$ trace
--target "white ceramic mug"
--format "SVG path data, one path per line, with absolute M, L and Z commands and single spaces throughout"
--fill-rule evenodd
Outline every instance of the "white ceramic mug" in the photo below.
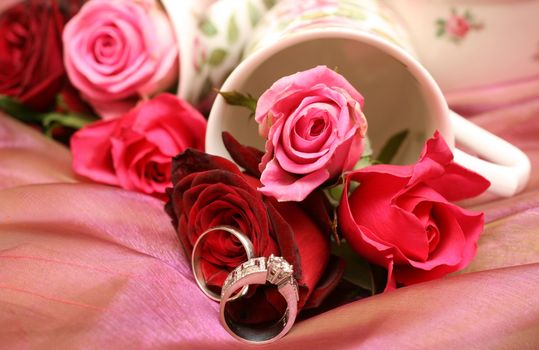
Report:
M 535 96 L 539 96 L 539 0 L 383 0 L 399 14 L 405 23 L 419 60 L 433 76 L 444 92 L 453 95 L 465 89 L 468 93 L 495 85 L 499 87 L 507 85 L 523 86 L 535 82 Z M 520 97 L 524 96 L 521 88 Z
M 308 0 L 300 2 L 287 0 L 282 0 L 262 20 L 248 47 L 249 52 L 246 58 L 231 74 L 221 88 L 225 91 L 238 91 L 258 97 L 279 78 L 320 65 L 336 68 L 365 98 L 365 112 L 369 125 L 369 137 L 375 154 L 392 135 L 405 129 L 409 129 L 409 136 L 397 154 L 394 163 L 407 164 L 416 162 L 425 141 L 438 129 L 453 151 L 457 162 L 485 176 L 491 183 L 490 191 L 500 196 L 510 196 L 518 192 L 526 185 L 530 171 L 530 161 L 524 153 L 512 145 L 450 111 L 439 87 L 431 76 L 415 57 L 406 32 L 390 10 L 375 0 Z M 263 149 L 264 141 L 258 134 L 258 127 L 248 110 L 227 104 L 222 97 L 218 97 L 211 110 L 206 137 L 206 152 L 229 157 L 221 138 L 222 131 L 228 131 L 242 143 Z M 464 146 L 468 153 L 454 147 L 455 141 Z
M 203 105 L 206 99 L 211 100 L 214 96 L 214 88 L 219 87 L 230 72 L 240 62 L 243 49 L 255 25 L 273 3 L 273 1 L 255 0 L 161 0 L 172 22 L 180 50 L 180 78 L 178 82 L 178 95 L 183 99 L 195 105 Z

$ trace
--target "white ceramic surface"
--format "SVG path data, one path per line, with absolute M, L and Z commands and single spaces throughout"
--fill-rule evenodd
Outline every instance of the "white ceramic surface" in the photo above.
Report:
M 475 91 L 487 89 L 492 85 L 519 85 L 524 80 L 539 79 L 539 1 L 535 0 L 383 0 L 398 13 L 405 23 L 420 61 L 434 77 L 445 93 L 452 94 L 460 93 L 462 89 Z M 528 91 L 527 96 L 531 96 L 532 91 Z M 534 92 L 539 97 L 539 91 Z
M 249 93 L 256 97 L 260 96 L 272 83 L 281 77 L 322 64 L 335 68 L 355 86 L 365 97 L 365 111 L 369 124 L 369 136 L 375 154 L 389 137 L 405 128 L 411 133 L 397 155 L 396 163 L 411 163 L 416 161 L 424 142 L 435 130 L 439 130 L 453 150 L 456 140 L 489 162 L 455 149 L 455 157 L 458 162 L 482 174 L 492 182 L 490 191 L 503 196 L 513 195 L 524 187 L 529 176 L 530 164 L 526 155 L 515 147 L 450 112 L 440 89 L 426 69 L 409 53 L 403 49 L 409 43 L 394 43 L 395 37 L 371 28 L 358 26 L 335 25 L 335 12 L 331 12 L 330 21 L 322 21 L 320 12 L 315 16 L 297 17 L 303 24 L 298 27 L 297 21 L 292 21 L 294 30 L 288 32 L 286 25 L 278 32 L 266 31 L 271 39 L 254 36 L 256 43 L 263 41 L 263 45 L 254 44 L 252 52 L 232 73 L 222 86 L 222 90 Z M 229 157 L 222 143 L 221 131 L 229 131 L 242 143 L 263 149 L 264 140 L 258 136 L 257 124 L 244 108 L 227 105 L 223 98 L 218 97 L 211 110 L 206 137 L 206 150 L 210 153 Z M 278 13 L 286 0 L 282 0 L 265 18 L 271 18 L 273 12 Z M 358 1 L 376 7 L 375 1 L 347 0 L 347 5 Z M 392 14 L 380 8 L 380 18 L 391 18 Z M 318 1 L 327 7 L 340 1 Z M 267 30 L 267 24 L 263 21 L 259 30 Z M 288 5 L 297 3 L 289 1 Z
M 221 0 L 217 1 L 207 0 L 161 0 L 173 24 L 180 49 L 180 76 L 178 88 L 178 93 L 180 97 L 194 104 L 199 104 L 203 99 L 213 96 L 213 89 L 219 87 L 233 68 L 239 63 L 244 46 L 257 22 L 272 4 L 272 1 L 256 0 Z

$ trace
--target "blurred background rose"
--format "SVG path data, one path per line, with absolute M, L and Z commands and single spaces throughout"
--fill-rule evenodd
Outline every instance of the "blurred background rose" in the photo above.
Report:
M 56 1 L 31 0 L 22 2 L 9 0 L 6 2 L 2 1 L 0 17 L 0 94 L 12 97 L 34 109 L 42 110 L 52 105 L 57 94 L 62 87 L 65 72 L 62 60 L 62 48 L 61 35 L 64 25 L 65 19 Z
M 86 3 L 81 10 L 66 26 L 63 36 L 65 51 L 64 60 L 70 80 L 82 93 L 83 97 L 90 103 L 102 118 L 108 119 L 120 116 L 136 104 L 141 98 L 145 98 L 167 89 L 178 79 L 178 49 L 173 30 L 165 13 L 156 1 L 104 0 L 93 0 Z

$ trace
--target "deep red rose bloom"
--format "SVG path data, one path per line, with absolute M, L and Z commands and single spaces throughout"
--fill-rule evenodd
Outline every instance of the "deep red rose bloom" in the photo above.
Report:
M 479 175 L 468 170 L 453 162 L 453 155 L 444 140 L 437 133 L 434 138 L 428 140 L 418 163 L 406 166 L 386 165 L 378 165 L 365 168 L 346 174 L 344 193 L 348 193 L 351 181 L 358 182 L 359 186 L 348 196 L 343 195 L 338 211 L 338 222 L 342 233 L 353 249 L 370 261 L 388 269 L 388 284 L 386 289 L 393 289 L 397 283 L 410 284 L 438 278 L 466 267 L 475 255 L 478 238 L 483 229 L 483 214 L 466 210 L 450 202 L 477 196 L 488 188 L 489 182 Z
M 63 28 L 64 19 L 56 1 L 36 0 L 29 0 L 16 4 L 0 14 L 0 94 L 11 96 L 28 106 L 40 110 L 47 108 L 53 103 L 56 95 L 61 88 L 65 74 L 62 56 L 62 42 L 61 35 Z
M 87 0 L 58 0 L 60 8 L 62 12 L 68 19 L 72 17 L 80 10 L 83 5 Z
M 187 150 L 174 159 L 172 173 L 173 188 L 168 190 L 169 198 L 166 209 L 172 220 L 186 254 L 189 259 L 194 245 L 201 233 L 212 227 L 222 225 L 233 226 L 245 234 L 253 243 L 255 256 L 268 256 L 272 254 L 283 257 L 294 266 L 294 272 L 298 282 L 300 295 L 299 309 L 305 304 L 325 270 L 329 257 L 329 235 L 317 225 L 299 203 L 279 203 L 262 195 L 257 189 L 261 184 L 257 178 L 242 173 L 236 165 L 226 159 L 193 150 Z M 220 288 L 229 272 L 246 260 L 244 250 L 236 238 L 224 232 L 209 235 L 202 248 L 202 268 L 205 279 L 209 285 Z M 232 303 L 231 315 L 241 322 L 256 323 L 280 318 L 286 304 L 275 288 L 258 288 L 254 287 L 248 295 Z
M 172 157 L 188 148 L 204 149 L 206 121 L 200 113 L 187 103 L 170 94 L 161 94 L 150 100 L 141 103 L 120 118 L 96 122 L 81 129 L 74 134 L 71 140 L 71 148 L 73 156 L 73 168 L 76 173 L 97 182 L 108 184 L 164 198 L 165 189 L 171 185 L 170 177 Z

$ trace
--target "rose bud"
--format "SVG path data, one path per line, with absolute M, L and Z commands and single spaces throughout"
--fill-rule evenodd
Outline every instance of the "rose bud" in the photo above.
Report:
M 170 94 L 161 94 L 148 101 L 143 102 L 120 118 L 93 123 L 77 131 L 71 139 L 71 148 L 73 156 L 73 169 L 77 174 L 95 181 L 164 198 L 165 189 L 170 186 L 171 158 L 189 147 L 203 150 L 205 137 L 206 121 L 202 115 L 187 103 Z
M 54 103 L 56 95 L 61 88 L 65 76 L 65 72 L 62 60 L 62 45 L 61 36 L 64 20 L 56 1 L 30 0 L 24 2 L 20 2 L 0 13 L 0 95 L 7 95 L 16 99 L 25 105 L 37 110 L 45 110 Z
M 298 203 L 278 203 L 273 199 L 263 196 L 256 188 L 261 185 L 256 178 L 242 173 L 235 164 L 223 158 L 188 149 L 173 160 L 172 178 L 173 188 L 166 191 L 170 197 L 165 209 L 172 219 L 187 258 L 190 259 L 194 245 L 201 234 L 212 227 L 226 225 L 236 228 L 253 242 L 254 255 L 267 257 L 271 254 L 282 256 L 293 265 L 295 277 L 299 286 L 299 310 L 304 306 L 322 275 L 329 259 L 329 234 L 323 231 Z M 225 232 L 217 232 L 206 239 L 201 249 L 201 267 L 203 276 L 210 289 L 220 289 L 229 273 L 236 267 L 246 260 L 246 254 L 237 238 Z M 276 289 L 269 286 L 263 287 L 253 285 L 247 295 L 231 303 L 231 315 L 238 323 L 256 323 L 280 319 L 286 307 L 286 303 Z
M 84 97 L 104 119 L 118 117 L 135 105 L 138 99 L 166 90 L 178 77 L 178 49 L 171 25 L 166 15 L 155 1 L 107 0 L 93 0 L 86 3 L 77 15 L 68 22 L 63 34 L 63 39 L 65 50 L 64 60 L 68 75 L 73 85 L 81 91 Z
M 319 66 L 312 69 L 281 78 L 262 94 L 258 101 L 255 114 L 256 120 L 259 124 L 259 132 L 266 140 L 265 149 L 266 153 L 260 165 L 262 173 L 260 191 L 281 201 L 301 201 L 315 189 L 325 183 L 336 180 L 343 172 L 352 169 L 361 156 L 367 127 L 367 123 L 362 111 L 364 99 L 345 78 L 324 66 Z
M 483 229 L 483 214 L 464 209 L 450 202 L 478 196 L 489 187 L 489 182 L 479 175 L 453 162 L 453 155 L 442 137 L 437 132 L 433 138 L 427 141 L 419 160 L 416 164 L 403 166 L 391 165 L 375 165 L 348 173 L 345 177 L 345 195 L 350 189 L 350 182 L 356 181 L 360 184 L 349 196 L 343 195 L 338 210 L 338 222 L 343 235 L 355 251 L 371 262 L 387 268 L 388 272 L 387 290 L 395 288 L 397 282 L 406 285 L 439 278 L 447 274 L 464 268 L 472 259 L 476 252 L 478 238 Z
M 471 28 L 470 24 L 467 19 L 459 15 L 453 14 L 447 21 L 445 26 L 445 30 L 452 36 L 456 38 L 460 38 L 460 39 L 464 38 Z

